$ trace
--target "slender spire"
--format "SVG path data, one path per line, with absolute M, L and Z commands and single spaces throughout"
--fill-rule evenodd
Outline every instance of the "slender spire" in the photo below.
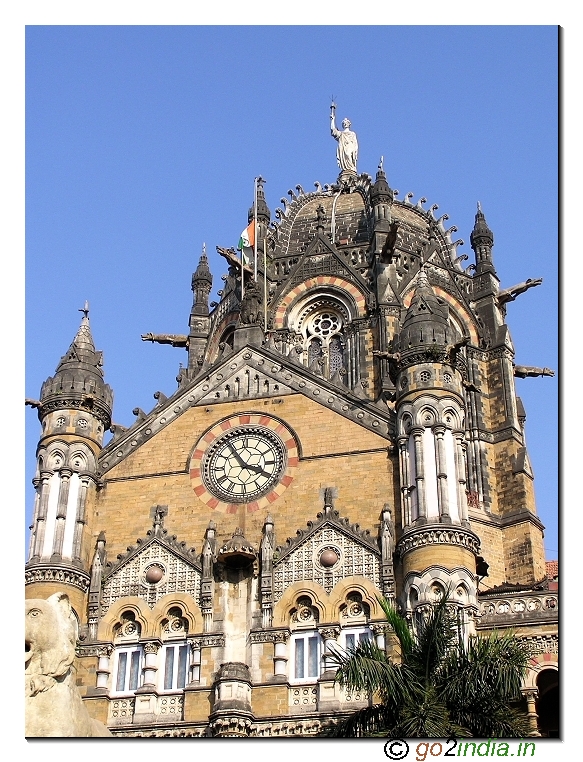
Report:
M 487 224 L 480 202 L 478 201 L 474 227 L 470 236 L 470 242 L 476 257 L 476 275 L 488 271 L 495 273 L 495 270 L 492 259 L 492 249 L 494 241 L 493 234 Z
M 85 307 L 79 310 L 83 315 L 80 326 L 67 352 L 61 359 L 57 369 L 57 373 L 67 370 L 73 370 L 78 369 L 89 370 L 103 378 L 102 365 L 102 353 L 96 351 L 91 331 L 89 320 L 89 303 L 85 300 Z
M 269 224 L 270 218 L 270 211 L 267 205 L 263 185 L 267 181 L 260 176 L 257 179 L 257 219 L 259 223 L 264 223 L 265 227 Z M 255 213 L 255 203 L 254 201 L 248 212 L 248 221 L 250 222 L 254 219 Z

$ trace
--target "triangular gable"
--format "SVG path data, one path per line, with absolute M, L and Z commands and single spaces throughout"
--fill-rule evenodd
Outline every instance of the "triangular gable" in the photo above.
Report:
M 199 602 L 202 572 L 199 558 L 194 548 L 187 548 L 186 543 L 177 543 L 175 536 L 168 536 L 167 531 L 159 526 L 148 532 L 148 539 L 138 539 L 137 545 L 129 549 L 127 553 L 119 555 L 116 564 L 106 566 L 103 575 L 103 584 L 100 599 L 100 610 L 102 615 L 116 600 L 129 596 L 134 596 L 144 599 L 151 609 L 166 594 L 179 592 L 187 594 Z M 146 578 L 146 572 L 151 567 L 156 567 L 162 574 L 161 579 L 154 584 L 149 584 Z
M 275 379 L 271 376 L 255 368 L 246 365 L 232 371 L 231 375 L 226 375 L 220 383 L 213 386 L 200 400 L 200 404 L 210 404 L 214 402 L 250 398 L 261 395 L 263 397 L 287 395 L 293 393 L 292 389 L 280 380 Z
M 362 276 L 337 250 L 328 238 L 319 231 L 315 236 L 290 272 L 288 277 L 283 281 L 273 296 L 271 301 L 274 306 L 285 293 L 301 282 L 319 275 L 332 275 L 341 276 L 357 284 L 365 297 L 370 291 L 370 286 Z
M 217 392 L 223 393 L 227 378 L 235 378 L 235 371 L 240 376 L 248 371 L 253 376 L 258 374 L 262 378 L 270 381 L 270 396 L 278 396 L 283 393 L 300 393 L 389 441 L 394 435 L 394 412 L 384 405 L 364 399 L 341 384 L 337 384 L 313 374 L 307 368 L 265 346 L 259 347 L 246 347 L 222 359 L 186 387 L 182 388 L 143 418 L 139 418 L 131 428 L 123 431 L 102 450 L 99 459 L 101 474 L 106 473 L 131 453 L 135 452 L 143 442 L 148 441 L 161 430 L 168 426 L 190 407 L 215 402 L 224 402 L 226 397 L 216 397 Z M 227 398 L 233 400 L 262 398 L 266 396 L 263 389 L 247 394 L 244 385 L 239 388 L 240 396 Z
M 338 512 L 328 505 L 324 512 L 318 514 L 317 522 L 308 522 L 308 529 L 298 530 L 296 538 L 286 540 L 286 544 L 277 548 L 274 557 L 273 580 L 273 602 L 277 602 L 290 585 L 299 581 L 316 581 L 329 593 L 338 582 L 350 576 L 363 576 L 372 581 L 382 593 L 381 564 L 381 553 L 377 542 L 370 536 L 369 532 L 360 530 L 357 524 L 351 525 L 348 519 L 340 517 Z M 326 562 L 322 564 L 323 554 Z

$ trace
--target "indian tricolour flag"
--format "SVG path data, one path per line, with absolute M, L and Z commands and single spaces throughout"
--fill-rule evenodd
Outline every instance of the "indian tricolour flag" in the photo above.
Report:
M 249 264 L 251 256 L 252 255 L 255 243 L 255 223 L 254 219 L 241 234 L 237 249 L 241 251 L 244 264 Z

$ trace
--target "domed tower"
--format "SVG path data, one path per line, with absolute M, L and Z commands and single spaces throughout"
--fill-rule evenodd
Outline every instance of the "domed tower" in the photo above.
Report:
M 61 359 L 54 376 L 47 379 L 42 386 L 38 413 L 42 429 L 37 449 L 37 467 L 34 483 L 37 491 L 31 532 L 29 558 L 26 566 L 27 596 L 45 597 L 68 584 L 77 589 L 68 592 L 77 611 L 82 610 L 83 595 L 89 582 L 89 551 L 83 543 L 88 493 L 97 485 L 97 458 L 103 442 L 104 432 L 110 428 L 113 397 L 111 388 L 104 382 L 102 368 L 102 353 L 95 349 L 90 327 L 86 302 L 80 327 L 67 352 Z
M 476 559 L 479 549 L 479 539 L 470 528 L 466 499 L 466 463 L 464 385 L 467 369 L 462 350 L 468 338 L 458 335 L 449 320 L 449 306 L 435 294 L 423 267 L 418 274 L 415 290 L 400 333 L 393 342 L 393 363 L 396 391 L 397 439 L 399 451 L 401 482 L 402 535 L 397 548 L 402 564 L 404 585 L 402 598 L 405 608 L 412 614 L 449 590 L 451 598 L 460 604 L 460 611 L 467 620 L 476 609 Z

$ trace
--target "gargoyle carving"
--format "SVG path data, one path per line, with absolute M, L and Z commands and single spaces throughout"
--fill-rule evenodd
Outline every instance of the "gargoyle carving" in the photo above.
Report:
M 526 291 L 531 288 L 542 284 L 542 278 L 537 279 L 529 279 L 508 289 L 499 292 L 498 297 L 498 302 L 500 306 L 508 302 L 514 301 L 518 295 Z
M 519 378 L 534 377 L 545 376 L 554 377 L 555 373 L 554 371 L 548 368 L 543 368 L 528 366 L 514 365 L 514 376 Z
M 188 347 L 188 336 L 184 335 L 166 334 L 159 334 L 148 333 L 141 335 L 142 341 L 150 341 L 154 343 L 165 344 L 169 344 L 175 347 Z

